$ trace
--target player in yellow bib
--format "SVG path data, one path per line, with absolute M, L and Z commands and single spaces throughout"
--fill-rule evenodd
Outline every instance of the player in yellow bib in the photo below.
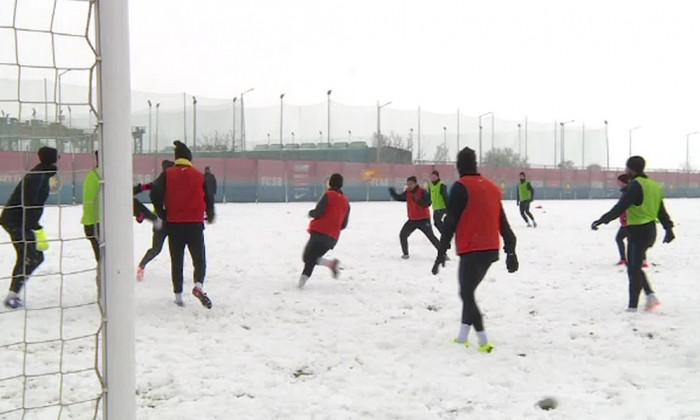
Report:
M 517 192 L 517 197 L 516 202 L 519 207 L 521 216 L 527 224 L 527 227 L 537 227 L 537 224 L 530 210 L 530 206 L 534 198 L 534 189 L 529 181 L 526 180 L 525 172 L 521 172 L 519 175 L 519 181 L 516 192 Z M 531 219 L 532 225 L 530 222 Z
M 627 162 L 627 173 L 632 180 L 618 202 L 610 211 L 594 222 L 591 226 L 593 230 L 597 230 L 598 226 L 616 219 L 627 210 L 628 233 L 627 268 L 629 283 L 629 298 L 628 311 L 636 312 L 641 291 L 643 288 L 647 296 L 645 311 L 654 311 L 660 304 L 651 287 L 642 266 L 646 251 L 654 244 L 656 237 L 656 224 L 658 220 L 666 231 L 663 243 L 669 243 L 675 239 L 673 229 L 674 225 L 666 211 L 663 200 L 663 187 L 644 173 L 645 161 L 641 156 L 631 156 Z

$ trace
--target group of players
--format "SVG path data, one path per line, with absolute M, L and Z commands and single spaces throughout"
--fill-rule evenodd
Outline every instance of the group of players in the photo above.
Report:
M 502 206 L 502 192 L 500 186 L 478 173 L 475 151 L 467 147 L 458 152 L 457 167 L 460 177 L 449 191 L 436 170 L 432 173 L 429 189 L 422 188 L 414 176 L 407 178 L 405 191 L 398 193 L 393 187 L 388 190 L 394 200 L 406 202 L 408 218 L 399 235 L 403 259 L 409 259 L 408 237 L 416 230 L 422 231 L 438 251 L 432 270 L 435 275 L 446 264 L 453 237 L 459 261 L 458 273 L 462 303 L 461 323 L 455 342 L 468 347 L 471 328 L 476 331 L 479 352 L 491 352 L 495 346 L 488 340 L 481 313 L 475 301 L 475 291 L 492 264 L 498 260 L 502 236 L 508 273 L 517 272 L 519 265 L 516 250 L 516 239 Z M 203 174 L 192 166 L 192 153 L 183 143 L 175 141 L 175 162 L 164 161 L 161 173 L 151 184 L 134 186 L 134 195 L 149 190 L 155 215 L 134 197 L 134 215 L 138 222 L 149 220 L 154 222 L 153 245 L 138 265 L 137 279 L 142 280 L 146 264 L 159 253 L 167 236 L 170 250 L 172 282 L 176 305 L 182 306 L 184 249 L 188 248 L 194 267 L 194 295 L 204 307 L 211 308 L 212 302 L 203 289 L 206 270 L 204 223 L 213 223 L 216 182 L 210 174 Z M 652 311 L 660 305 L 643 270 L 646 252 L 656 240 L 656 222 L 660 221 L 666 232 L 663 242 L 668 243 L 674 239 L 673 224 L 664 207 L 662 186 L 644 173 L 645 161 L 640 155 L 628 158 L 625 175 L 620 176 L 622 196 L 615 206 L 591 225 L 593 230 L 618 218 L 624 221 L 618 239 L 626 235 L 628 242 L 627 255 L 621 247 L 621 258 L 627 266 L 629 289 L 628 311 L 636 312 L 642 288 L 647 296 L 645 310 Z M 40 163 L 28 172 L 12 193 L 0 217 L 0 223 L 10 235 L 17 255 L 9 293 L 3 303 L 13 310 L 24 306 L 19 294 L 27 278 L 43 261 L 48 242 L 39 222 L 49 193 L 49 179 L 56 174 L 57 149 L 43 147 L 38 152 Z M 323 257 L 336 245 L 349 220 L 350 204 L 343 192 L 343 176 L 336 173 L 328 181 L 329 188 L 310 212 L 309 238 L 303 253 L 304 266 L 296 287 L 303 290 L 316 265 L 328 267 L 336 278 L 339 273 L 339 260 Z M 84 184 L 82 221 L 86 236 L 91 242 L 99 266 L 99 174 L 96 168 L 88 173 Z M 528 227 L 537 225 L 529 209 L 535 190 L 521 172 L 516 197 L 520 212 Z M 440 240 L 433 234 L 430 211 L 432 205 L 434 223 L 441 236 Z

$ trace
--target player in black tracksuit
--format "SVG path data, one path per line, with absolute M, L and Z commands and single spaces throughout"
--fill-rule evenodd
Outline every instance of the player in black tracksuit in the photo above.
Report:
M 155 223 L 152 234 L 152 245 L 150 249 L 146 251 L 137 268 L 137 280 L 142 282 L 144 275 L 144 271 L 147 264 L 161 253 L 164 243 L 168 236 L 167 227 L 165 221 L 165 214 L 161 212 L 161 214 L 157 214 L 157 219 L 161 221 L 162 224 L 159 228 Z M 162 171 L 160 175 L 151 183 L 146 185 L 145 188 L 149 191 L 149 196 L 152 202 L 154 202 L 153 192 L 151 188 L 152 184 L 155 183 L 161 185 L 165 183 L 164 179 L 166 170 L 176 164 L 172 161 L 166 160 L 161 161 Z M 160 212 L 157 207 L 155 207 L 156 213 Z M 144 187 L 141 187 L 142 191 Z
M 526 176 L 524 172 L 519 173 L 519 183 L 517 186 L 516 191 L 517 195 L 516 202 L 519 207 L 520 213 L 524 221 L 526 221 L 528 227 L 531 226 L 528 216 L 532 221 L 532 226 L 536 227 L 538 226 L 530 210 L 530 206 L 534 198 L 535 191 L 530 182 L 526 180 Z
M 627 237 L 628 241 L 627 260 L 627 271 L 629 283 L 629 294 L 628 311 L 633 312 L 637 310 L 640 292 L 644 290 L 647 296 L 647 301 L 645 307 L 646 311 L 652 311 L 660 304 L 654 293 L 643 270 L 643 262 L 645 253 L 654 243 L 656 239 L 656 219 L 660 222 L 666 232 L 662 243 L 671 243 L 675 238 L 673 230 L 674 225 L 664 206 L 662 187 L 644 174 L 645 160 L 639 156 L 631 156 L 627 162 L 627 172 L 632 179 L 627 189 L 618 202 L 611 210 L 592 223 L 591 228 L 596 231 L 601 224 L 606 224 L 619 217 L 626 211 L 628 218 Z
M 40 221 L 50 190 L 49 180 L 57 173 L 56 163 L 58 159 L 57 149 L 42 146 L 37 153 L 41 162 L 27 173 L 13 191 L 0 216 L 0 223 L 9 234 L 17 255 L 16 262 L 12 272 L 12 279 L 8 296 L 4 302 L 5 306 L 11 309 L 23 308 L 23 303 L 19 296 L 21 290 L 27 279 L 44 260 L 44 253 L 37 249 L 36 232 L 43 231 Z

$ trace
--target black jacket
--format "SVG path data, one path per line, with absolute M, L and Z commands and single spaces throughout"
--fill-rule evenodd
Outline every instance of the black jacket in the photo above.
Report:
M 432 203 L 431 200 L 430 193 L 427 189 L 423 188 L 421 197 L 418 202 L 420 206 L 425 207 L 430 207 Z M 389 189 L 391 197 L 396 201 L 405 202 L 407 201 L 407 191 L 405 190 L 398 195 L 393 187 Z
M 640 183 L 633 180 L 629 185 L 621 190 L 623 194 L 616 205 L 607 213 L 603 215 L 600 219 L 605 224 L 620 217 L 628 208 L 634 205 L 640 206 L 644 200 L 643 189 Z M 672 229 L 674 225 L 665 208 L 663 200 L 662 200 L 659 210 L 658 217 L 659 221 L 665 230 Z M 638 176 L 641 177 L 646 178 L 646 174 L 643 174 Z
M 45 203 L 48 198 L 50 190 L 50 186 L 49 182 L 50 178 L 56 174 L 57 169 L 56 165 L 40 163 L 28 172 L 18 184 L 11 195 L 0 215 L 0 224 L 6 227 L 25 230 L 34 230 L 41 229 L 39 222 L 43 213 Z
M 204 173 L 204 181 L 208 191 L 213 195 L 216 196 L 217 190 L 217 182 L 215 176 L 211 173 Z

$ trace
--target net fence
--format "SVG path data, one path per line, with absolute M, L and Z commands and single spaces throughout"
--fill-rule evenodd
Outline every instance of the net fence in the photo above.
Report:
M 70 419 L 97 418 L 105 388 L 101 371 L 101 333 L 104 318 L 98 294 L 96 264 L 81 224 L 81 209 L 73 205 L 82 197 L 81 181 L 94 166 L 94 159 L 76 158 L 76 153 L 93 151 L 97 132 L 93 123 L 98 121 L 96 70 L 97 59 L 95 30 L 96 6 L 94 1 L 48 0 L 0 0 L 0 85 L 0 148 L 16 152 L 2 157 L 3 181 L 24 191 L 19 204 L 22 213 L 29 209 L 25 173 L 32 170 L 39 161 L 36 152 L 43 146 L 55 147 L 59 151 L 58 173 L 49 180 L 50 194 L 40 223 L 49 237 L 49 248 L 43 254 L 43 261 L 33 273 L 22 260 L 15 271 L 16 255 L 35 253 L 36 243 L 26 236 L 12 242 L 7 225 L 0 235 L 0 260 L 4 269 L 0 276 L 0 288 L 10 288 L 13 279 L 25 275 L 26 281 L 18 294 L 25 307 L 18 309 L 0 307 L 0 324 L 4 333 L 0 336 L 0 419 Z M 24 232 L 34 228 L 23 221 L 19 229 Z M 67 84 L 84 87 L 79 89 L 63 89 Z M 13 192 L 5 191 L 4 198 Z

